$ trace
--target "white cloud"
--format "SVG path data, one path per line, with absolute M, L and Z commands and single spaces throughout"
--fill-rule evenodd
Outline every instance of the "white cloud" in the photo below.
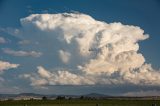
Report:
M 18 44 L 22 45 L 26 45 L 30 43 L 30 41 L 28 40 L 21 40 L 23 41 L 19 41 Z
M 71 55 L 69 52 L 61 50 L 59 50 L 59 56 L 63 63 L 68 63 Z
M 2 61 L 0 59 L 0 72 L 5 71 L 3 70 L 7 70 L 12 68 L 16 68 L 20 65 L 18 64 L 12 64 L 8 62 Z
M 40 67 L 36 67 L 38 68 L 38 72 L 41 77 L 46 78 L 50 78 L 51 77 L 51 73 L 44 69 L 43 67 L 39 66 Z
M 89 78 L 89 76 L 87 79 L 87 75 L 85 78 L 85 76 L 81 76 L 68 72 L 70 71 L 64 70 L 60 70 L 56 72 L 50 72 L 50 71 L 45 69 L 41 66 L 38 66 L 37 69 L 38 69 L 37 73 L 39 74 L 28 74 L 20 75 L 21 78 L 30 79 L 32 83 L 30 84 L 33 86 L 38 87 L 36 86 L 51 85 L 93 85 L 94 83 L 95 82 L 91 80 L 94 80 Z
M 6 43 L 6 40 L 2 37 L 0 37 L 0 45 L 2 43 Z
M 4 48 L 3 51 L 4 53 L 15 56 L 30 56 L 35 57 L 39 57 L 43 54 L 41 52 L 31 51 L 21 51 L 23 50 L 17 51 L 7 48 Z
M 27 17 L 20 20 L 22 25 L 22 30 L 20 32 L 28 36 L 23 36 L 24 39 L 28 39 L 33 42 L 38 41 L 40 45 L 34 48 L 40 49 L 38 47 L 42 48 L 49 53 L 55 52 L 53 54 L 57 53 L 60 58 L 55 58 L 65 63 L 69 66 L 76 66 L 76 69 L 71 67 L 67 70 L 66 64 L 62 64 L 63 70 L 58 70 L 46 71 L 43 67 L 39 67 L 35 77 L 32 75 L 29 77 L 33 85 L 52 85 L 61 84 L 59 85 L 68 84 L 78 85 L 87 84 L 124 84 L 128 83 L 132 84 L 149 85 L 160 85 L 160 78 L 158 77 L 160 74 L 159 70 L 154 70 L 151 65 L 146 63 L 144 57 L 139 51 L 139 46 L 138 42 L 146 39 L 149 37 L 140 27 L 136 26 L 128 25 L 124 25 L 120 23 L 111 23 L 109 24 L 104 22 L 98 21 L 94 19 L 88 15 L 83 14 L 67 13 L 61 14 L 33 14 Z

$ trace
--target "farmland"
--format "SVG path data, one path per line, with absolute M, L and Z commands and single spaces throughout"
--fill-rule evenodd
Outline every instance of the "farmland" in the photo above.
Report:
M 152 104 L 157 104 L 155 105 L 160 106 L 160 100 L 129 100 L 113 99 L 108 99 L 92 100 L 82 100 L 76 99 L 78 100 L 14 100 L 0 101 L 0 106 L 152 106 Z

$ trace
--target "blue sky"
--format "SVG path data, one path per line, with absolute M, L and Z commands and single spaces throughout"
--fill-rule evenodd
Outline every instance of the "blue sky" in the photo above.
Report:
M 32 32 L 33 36 L 26 37 L 27 34 L 32 34 L 29 32 L 25 32 L 23 39 L 14 33 L 15 29 L 21 30 L 23 27 L 20 22 L 20 19 L 24 18 L 32 14 L 45 14 L 43 13 L 55 14 L 67 12 L 69 13 L 75 11 L 88 15 L 97 20 L 108 23 L 119 22 L 123 24 L 128 25 L 138 26 L 143 29 L 145 34 L 149 34 L 149 38 L 139 43 L 139 52 L 143 55 L 145 59 L 145 63 L 152 65 L 153 69 L 159 71 L 160 64 L 160 51 L 158 47 L 159 43 L 160 35 L 159 37 L 160 32 L 159 27 L 160 29 L 160 13 L 159 15 L 160 7 L 160 2 L 157 0 L 123 0 L 119 1 L 115 0 L 100 0 L 102 1 L 94 0 L 81 0 L 77 1 L 73 0 L 42 0 L 38 1 L 32 0 L 15 0 L 11 1 L 7 0 L 0 0 L 0 37 L 5 39 L 7 43 L 0 43 L 0 60 L 1 60 L 15 64 L 20 64 L 19 68 L 12 68 L 3 72 L 2 75 L 0 72 L 0 78 L 5 80 L 1 82 L 0 87 L 1 88 L 0 93 L 10 93 L 29 92 L 44 93 L 48 93 L 59 94 L 57 93 L 66 94 L 81 94 L 94 92 L 115 95 L 121 95 L 126 94 L 129 92 L 138 92 L 143 91 L 144 93 L 149 91 L 160 92 L 160 88 L 158 84 L 153 86 L 140 84 L 136 85 L 132 84 L 125 84 L 115 85 L 117 84 L 109 85 L 104 84 L 86 85 L 70 85 L 72 84 L 64 85 L 53 85 L 47 84 L 43 89 L 36 88 L 31 85 L 30 78 L 24 79 L 19 77 L 23 74 L 30 73 L 36 74 L 37 66 L 43 66 L 44 69 L 51 70 L 57 70 L 60 68 L 65 68 L 74 70 L 77 70 L 75 66 L 74 62 L 69 65 L 63 64 L 59 61 L 54 61 L 57 60 L 57 55 L 53 55 L 49 53 L 51 53 L 59 49 L 57 48 L 62 46 L 54 39 L 53 40 L 57 46 L 52 50 L 46 50 L 50 49 L 50 43 L 44 44 L 46 45 L 34 46 L 31 44 L 28 46 L 21 46 L 17 43 L 23 40 L 28 39 L 32 39 L 32 42 L 43 41 L 43 37 L 35 40 L 36 37 L 38 37 L 39 32 L 33 33 Z M 27 52 L 26 56 L 14 56 L 13 52 L 20 51 L 34 51 L 39 54 L 39 56 L 35 55 L 30 52 Z M 52 42 L 52 38 L 48 37 L 44 41 Z M 41 32 L 45 35 L 46 33 Z M 7 53 L 3 51 L 8 51 Z

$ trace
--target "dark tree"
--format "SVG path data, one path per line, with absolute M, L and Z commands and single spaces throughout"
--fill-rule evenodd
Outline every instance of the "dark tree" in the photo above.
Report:
M 81 95 L 80 99 L 84 99 L 86 97 L 82 96 Z
M 59 96 L 55 99 L 60 100 L 64 100 L 66 98 L 63 96 Z
M 43 95 L 42 100 L 47 100 L 47 98 L 48 97 L 44 96 Z

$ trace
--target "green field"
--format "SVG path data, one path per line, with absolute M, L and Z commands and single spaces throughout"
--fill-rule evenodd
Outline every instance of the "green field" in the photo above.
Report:
M 118 100 L 112 99 L 114 100 L 28 100 L 12 101 L 0 101 L 0 106 L 96 106 L 97 103 L 98 105 L 99 106 L 152 106 L 153 103 L 156 103 L 156 106 L 160 106 L 160 100 Z

